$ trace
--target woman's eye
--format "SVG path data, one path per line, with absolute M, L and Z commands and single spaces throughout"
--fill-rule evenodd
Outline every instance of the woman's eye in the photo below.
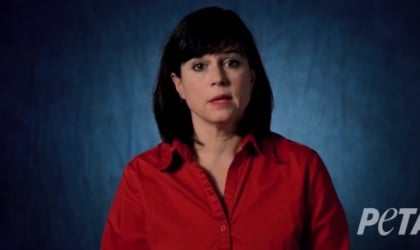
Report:
M 235 68 L 239 66 L 240 64 L 241 63 L 237 60 L 233 59 L 228 59 L 230 60 L 226 60 L 225 63 L 226 66 L 231 68 Z
M 202 63 L 198 63 L 194 64 L 192 68 L 194 69 L 192 70 L 198 71 L 202 71 L 204 68 L 204 64 Z

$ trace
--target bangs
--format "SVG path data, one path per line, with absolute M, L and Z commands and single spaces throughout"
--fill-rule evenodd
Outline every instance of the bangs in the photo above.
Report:
M 244 40 L 239 34 L 235 34 L 232 32 L 221 32 L 221 29 L 212 33 L 193 33 L 189 34 L 185 40 L 180 42 L 178 49 L 179 56 L 178 57 L 181 64 L 187 61 L 192 58 L 202 57 L 203 55 L 208 54 L 222 53 L 228 51 L 235 51 L 243 56 L 247 56 L 245 45 L 243 42 Z
M 252 37 L 244 24 L 239 18 L 228 11 L 221 10 L 220 13 L 212 12 L 189 16 L 181 22 L 178 28 L 174 32 L 172 36 L 173 40 L 169 42 L 172 46 L 169 58 L 173 60 L 170 67 L 173 72 L 178 72 L 180 65 L 193 58 L 201 57 L 206 54 L 222 53 L 228 51 L 234 51 L 246 57 L 249 53 L 250 48 L 253 43 Z

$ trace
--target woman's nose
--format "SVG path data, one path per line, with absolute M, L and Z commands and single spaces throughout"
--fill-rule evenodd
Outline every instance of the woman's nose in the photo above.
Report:
M 227 85 L 228 83 L 228 81 L 225 70 L 222 65 L 218 65 L 214 67 L 213 67 L 210 73 L 211 75 L 211 85 Z

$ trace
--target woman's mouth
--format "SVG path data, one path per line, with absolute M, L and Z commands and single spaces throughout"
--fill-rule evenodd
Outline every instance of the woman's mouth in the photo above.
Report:
M 228 95 L 219 95 L 217 96 L 216 96 L 211 99 L 210 99 L 209 103 L 213 105 L 213 106 L 220 107 L 225 107 L 231 104 L 232 100 L 232 96 Z
M 229 101 L 233 98 L 229 95 L 218 95 L 216 96 L 209 100 L 211 101 L 208 102 L 218 102 Z

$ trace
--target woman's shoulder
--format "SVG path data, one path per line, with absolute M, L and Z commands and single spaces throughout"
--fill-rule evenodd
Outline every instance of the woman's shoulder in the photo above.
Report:
M 142 168 L 147 168 L 151 167 L 153 168 L 162 170 L 168 166 L 172 160 L 173 156 L 173 147 L 169 144 L 164 142 L 160 142 L 160 143 L 141 152 L 136 155 L 129 161 L 127 165 L 137 168 L 141 167 Z
M 261 145 L 262 151 L 270 157 L 280 161 L 301 160 L 306 161 L 318 153 L 312 148 L 306 145 L 288 138 L 278 133 L 272 131 L 266 136 L 261 140 Z

